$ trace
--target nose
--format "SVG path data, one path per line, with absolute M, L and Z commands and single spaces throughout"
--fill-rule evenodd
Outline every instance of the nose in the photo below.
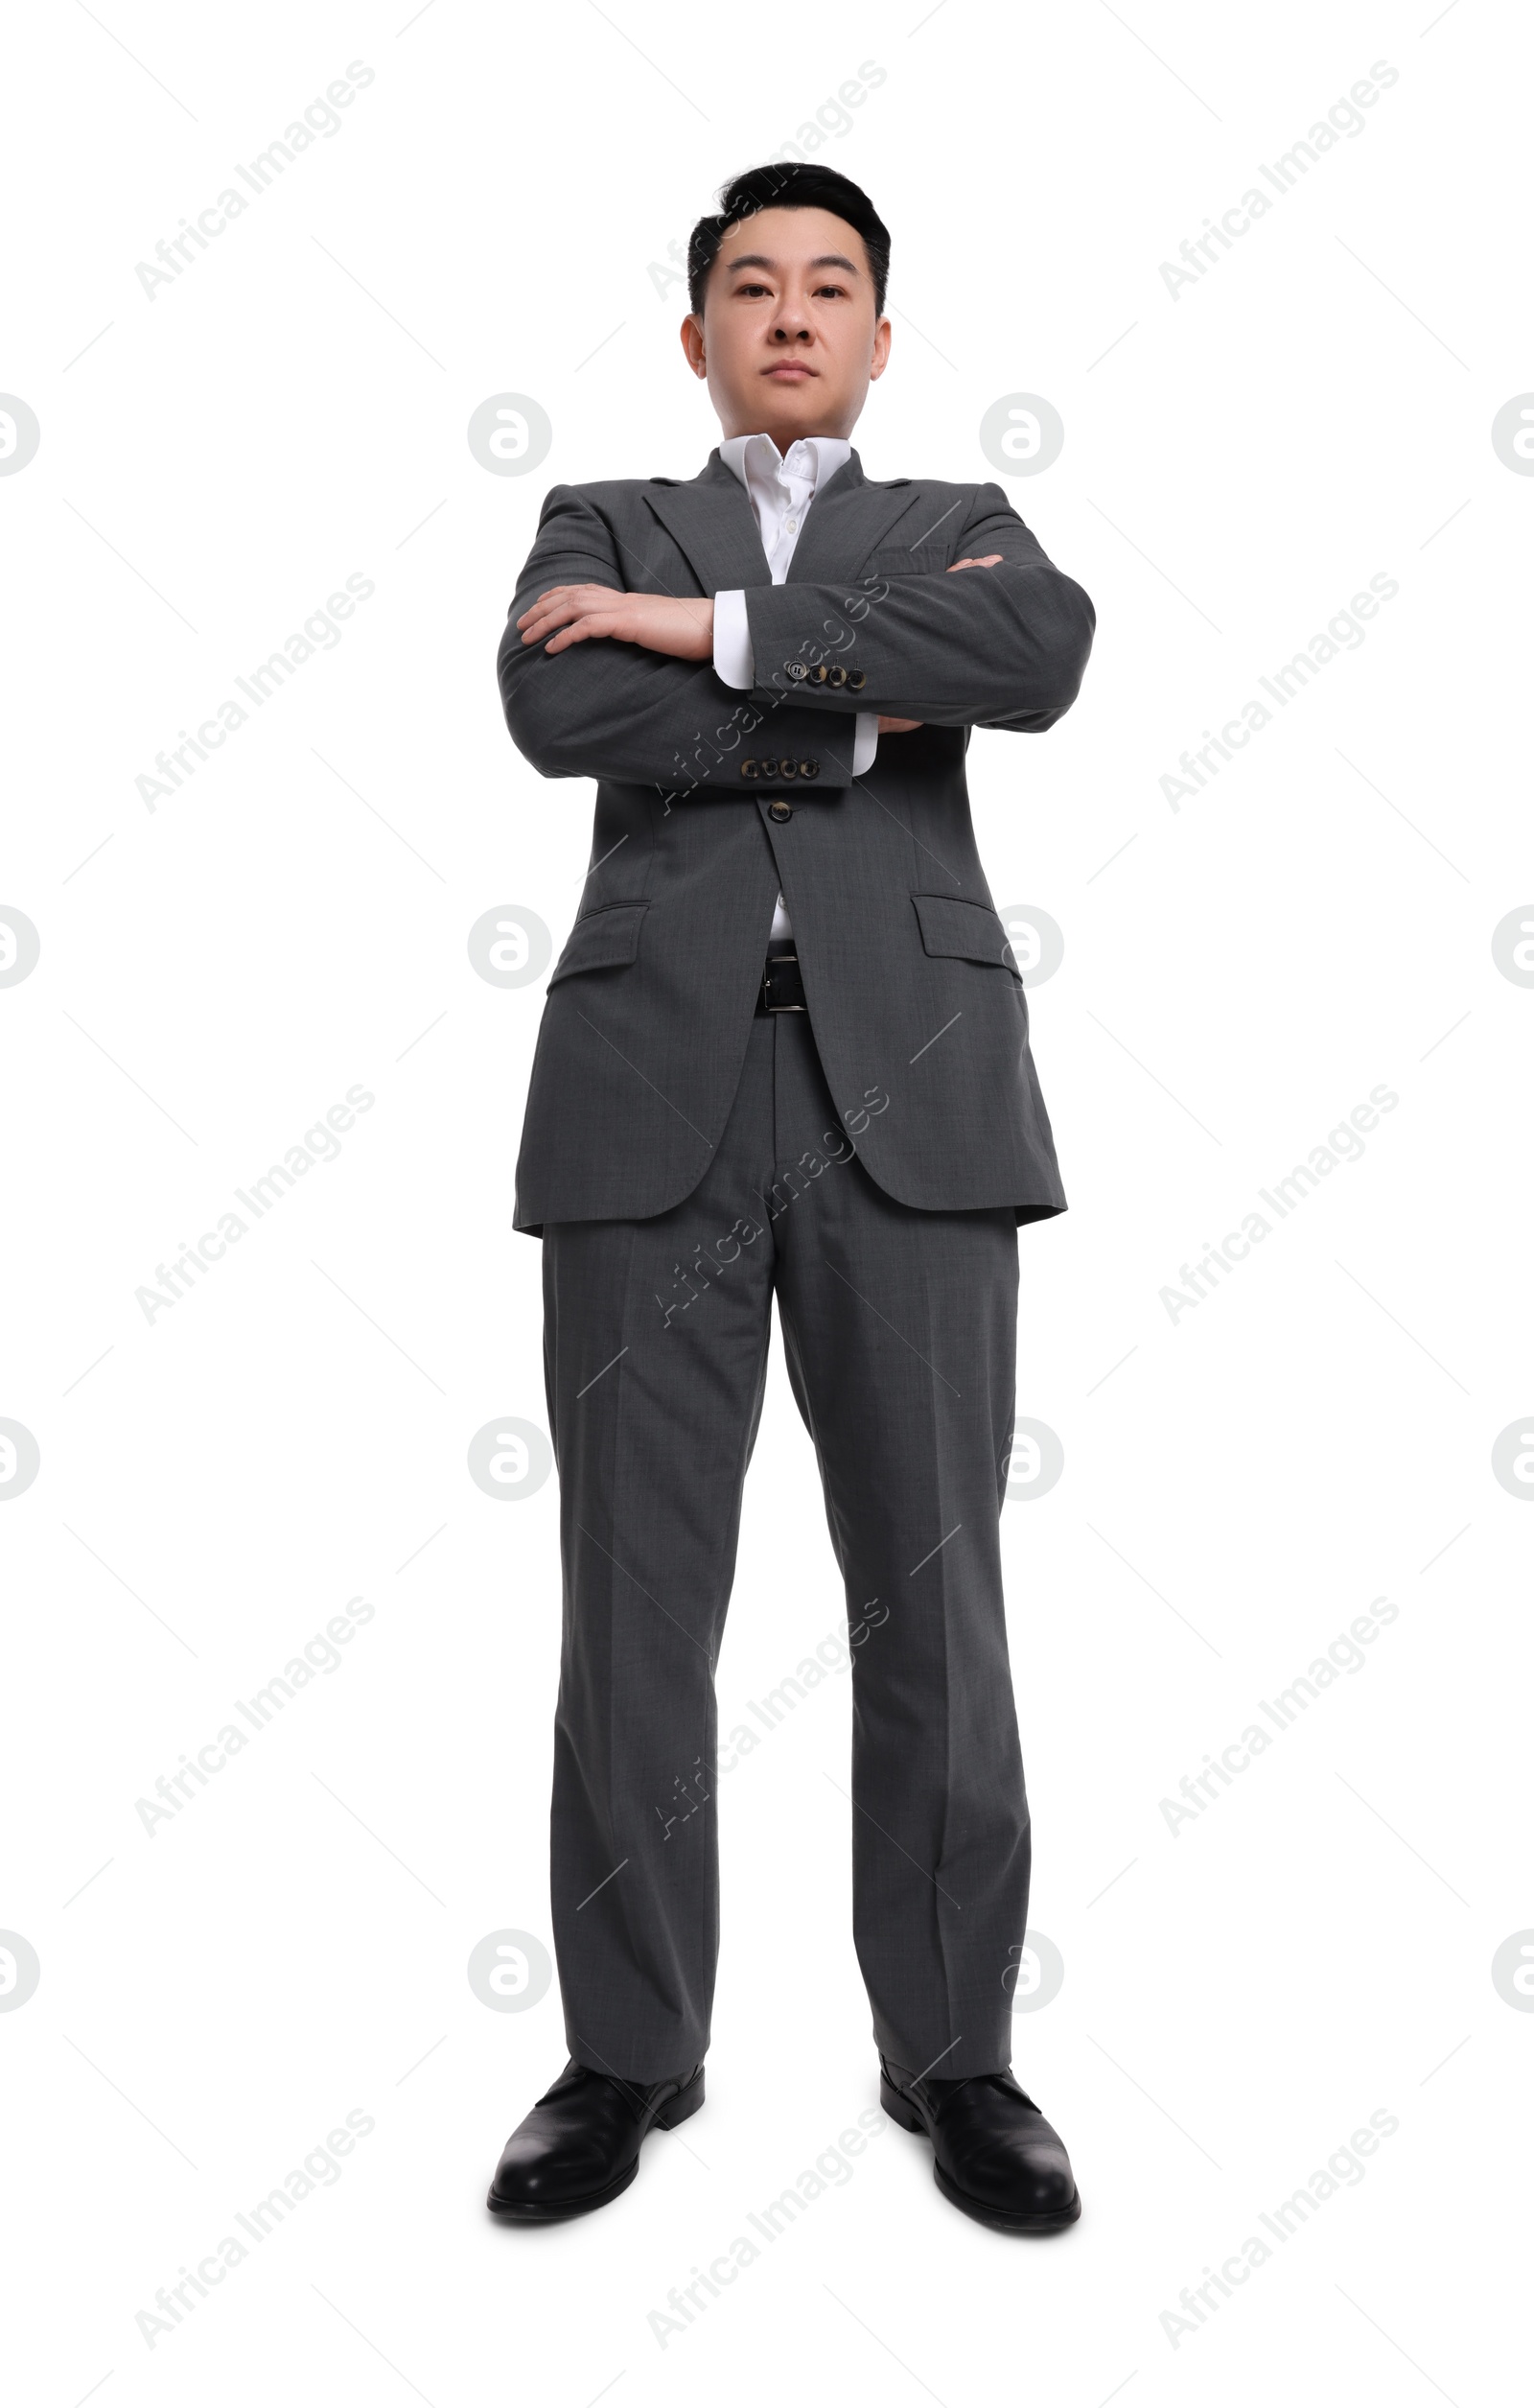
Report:
M 796 341 L 809 344 L 813 339 L 813 331 L 802 302 L 791 293 L 785 292 L 781 295 L 771 333 L 772 341 L 782 346 Z

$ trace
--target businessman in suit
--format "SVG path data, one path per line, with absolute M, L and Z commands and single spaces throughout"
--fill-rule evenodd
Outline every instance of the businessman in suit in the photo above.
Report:
M 1021 983 L 975 848 L 964 767 L 973 728 L 1046 731 L 1075 699 L 1096 623 L 1087 595 L 1056 569 L 996 485 L 868 479 L 848 436 L 889 356 L 888 233 L 864 193 L 832 170 L 790 163 L 737 176 L 692 233 L 684 351 L 719 414 L 723 438 L 699 477 L 555 486 L 512 603 L 498 666 L 509 732 L 541 774 L 597 781 L 592 864 L 577 920 L 547 985 L 518 1166 L 515 1227 L 544 1240 L 546 1384 L 560 1481 L 564 1613 L 551 1823 L 551 1905 L 570 2062 L 505 2145 L 488 2204 L 508 2220 L 549 2220 L 603 2206 L 635 2177 L 642 2138 L 701 2106 L 718 1938 L 714 1667 L 732 1584 L 743 1483 L 758 1424 L 776 1294 L 791 1387 L 816 1447 L 852 1640 L 854 1932 L 890 2116 L 932 2139 L 938 2186 L 965 2211 L 1008 2232 L 1058 2230 L 1081 2212 L 1066 2148 L 1011 2072 L 1011 1993 L 1026 1929 L 1031 1839 L 1005 1627 L 998 1529 L 1013 1414 L 1018 1226 L 1065 1209 Z

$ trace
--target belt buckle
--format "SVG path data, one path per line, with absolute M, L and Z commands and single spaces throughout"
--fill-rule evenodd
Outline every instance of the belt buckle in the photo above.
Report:
M 775 962 L 791 963 L 798 969 L 797 949 L 775 955 L 769 952 L 764 965 L 761 987 L 764 1009 L 770 1014 L 788 1012 L 804 1012 L 808 1007 L 798 1003 L 779 1003 L 774 1001 L 770 983 Z

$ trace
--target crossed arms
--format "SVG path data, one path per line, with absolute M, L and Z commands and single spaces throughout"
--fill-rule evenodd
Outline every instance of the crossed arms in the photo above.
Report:
M 978 488 L 961 536 L 962 558 L 943 573 L 871 577 L 851 586 L 798 582 L 745 590 L 757 682 L 744 700 L 712 672 L 713 604 L 710 598 L 633 593 L 623 587 L 619 541 L 594 503 L 567 484 L 551 492 L 500 643 L 498 669 L 507 725 L 520 749 L 543 774 L 656 783 L 665 789 L 693 777 L 686 760 L 697 742 L 733 743 L 768 720 L 775 749 L 817 752 L 824 788 L 849 783 L 853 723 L 845 690 L 818 686 L 805 672 L 839 658 L 863 672 L 856 709 L 879 712 L 881 733 L 899 733 L 922 723 L 1043 731 L 1074 701 L 1091 644 L 1096 617 L 1085 592 L 1056 569 L 995 485 Z

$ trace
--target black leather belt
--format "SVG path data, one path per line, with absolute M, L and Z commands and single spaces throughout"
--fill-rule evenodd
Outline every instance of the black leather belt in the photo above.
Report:
M 807 1007 L 796 951 L 789 947 L 780 947 L 768 951 L 756 1005 L 757 1016 L 788 1011 L 805 1012 Z

